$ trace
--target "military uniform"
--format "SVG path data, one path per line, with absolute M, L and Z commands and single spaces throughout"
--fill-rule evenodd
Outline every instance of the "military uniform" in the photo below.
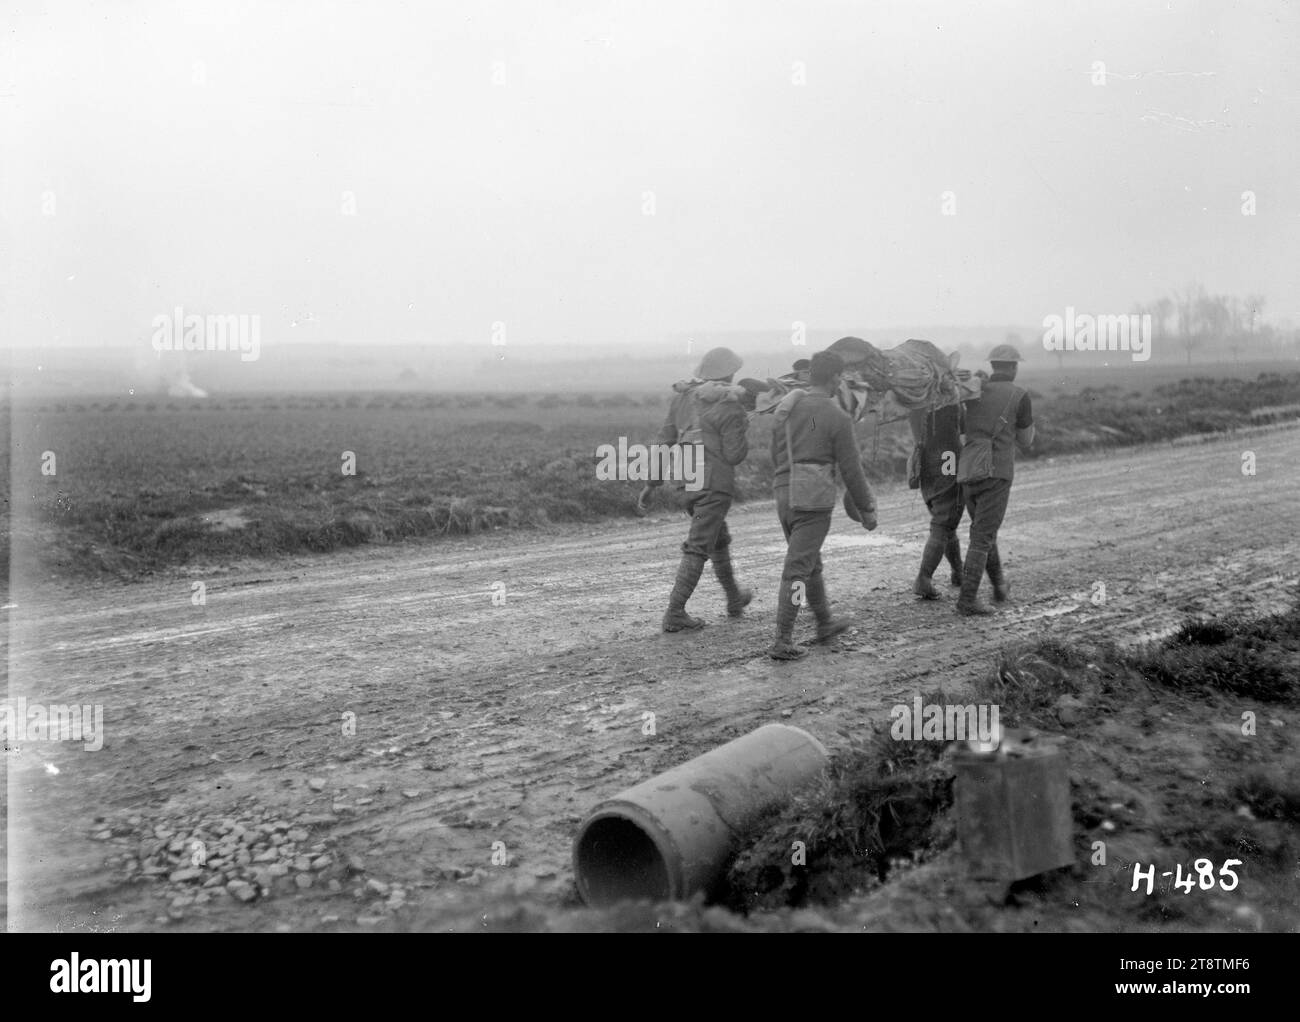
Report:
M 961 446 L 960 439 L 962 412 L 961 405 L 956 403 L 930 410 L 920 409 L 910 412 L 909 421 L 914 439 L 921 447 L 920 491 L 930 515 L 930 530 L 914 592 L 925 599 L 938 598 L 931 585 L 932 574 L 946 555 L 951 568 L 953 585 L 960 585 L 962 566 L 960 543 L 956 533 L 963 511 L 961 490 L 956 480 L 957 457 Z
M 964 566 L 959 611 L 972 612 L 982 575 L 987 570 L 994 586 L 995 598 L 1004 600 L 1007 589 L 997 548 L 997 534 L 1006 513 L 1014 474 L 1017 433 L 1026 432 L 1032 438 L 1033 418 L 1031 400 L 1027 391 L 1014 383 L 1011 375 L 995 371 L 983 388 L 980 399 L 969 404 L 965 416 L 967 442 L 980 437 L 992 439 L 992 471 L 989 478 L 962 484 L 962 498 L 971 522 L 969 546 Z
M 790 507 L 790 462 L 806 462 L 835 465 L 853 503 L 864 513 L 874 513 L 876 504 L 862 468 L 851 418 L 834 399 L 815 389 L 797 396 L 791 395 L 777 410 L 772 436 L 771 454 L 774 468 L 774 488 L 778 517 L 788 542 L 778 599 L 776 640 L 768 654 L 780 659 L 792 659 L 801 654 L 792 643 L 793 629 L 801 604 L 794 586 L 802 582 L 807 603 L 812 607 L 818 623 L 818 640 L 823 640 L 846 627 L 832 622 L 826 593 L 820 551 L 830 527 L 831 510 L 795 510 Z M 787 420 L 793 452 L 787 450 Z
M 676 396 L 656 442 L 663 445 L 699 443 L 703 445 L 703 486 L 698 492 L 686 491 L 679 481 L 675 484 L 682 488 L 683 509 L 692 517 L 691 531 L 682 547 L 682 552 L 707 557 L 730 546 L 730 537 L 725 518 L 736 494 L 735 467 L 744 461 L 748 453 L 748 417 L 740 403 L 730 398 L 709 400 L 692 390 Z
M 731 537 L 725 520 L 736 493 L 735 469 L 748 455 L 748 415 L 730 387 L 709 381 L 678 387 L 656 441 L 661 445 L 696 444 L 703 445 L 703 477 L 701 490 L 689 491 L 678 481 L 683 509 L 691 518 L 690 531 L 681 548 L 682 556 L 662 627 L 669 632 L 702 627 L 704 622 L 687 614 L 684 607 L 698 584 L 706 560 L 712 563 L 714 573 L 726 594 L 728 614 L 737 617 L 752 600 L 752 592 L 737 585 L 730 554 Z M 740 359 L 725 348 L 709 351 L 701 365 L 700 375 L 731 376 L 740 365 Z

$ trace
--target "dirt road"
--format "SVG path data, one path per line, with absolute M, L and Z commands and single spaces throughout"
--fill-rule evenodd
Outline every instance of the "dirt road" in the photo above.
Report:
M 718 587 L 707 573 L 689 609 L 711 621 L 698 635 L 663 635 L 658 628 L 686 519 L 669 515 L 541 534 L 494 534 L 457 542 L 364 549 L 335 556 L 191 572 L 135 585 L 16 587 L 9 619 L 10 699 L 103 706 L 104 742 L 96 752 L 73 742 L 18 742 L 7 757 L 10 818 L 8 923 L 14 929 L 246 929 L 356 927 L 391 912 L 436 911 L 440 902 L 481 897 L 485 908 L 512 890 L 558 904 L 571 897 L 570 840 L 582 813 L 595 801 L 768 721 L 786 719 L 836 746 L 837 730 L 888 717 L 890 707 L 918 690 L 955 689 L 986 669 L 1000 644 L 1049 633 L 1134 639 L 1169 628 L 1190 611 L 1264 613 L 1294 599 L 1300 547 L 1291 528 L 1300 498 L 1300 429 L 1283 428 L 1202 443 L 1020 467 L 1001 541 L 1014 601 L 994 618 L 970 621 L 952 614 L 953 590 L 938 604 L 918 603 L 909 592 L 925 534 L 924 509 L 914 491 L 882 492 L 880 528 L 869 535 L 838 513 L 824 551 L 832 603 L 857 623 L 845 642 L 790 665 L 765 659 L 784 544 L 770 501 L 737 507 L 731 519 L 738 576 L 758 593 L 745 619 L 728 621 Z M 209 829 L 286 818 L 332 861 L 307 889 L 276 881 L 247 903 L 226 893 L 173 906 L 167 877 L 128 881 L 191 825 Z M 1256 453 L 1256 475 L 1241 472 L 1245 450 Z

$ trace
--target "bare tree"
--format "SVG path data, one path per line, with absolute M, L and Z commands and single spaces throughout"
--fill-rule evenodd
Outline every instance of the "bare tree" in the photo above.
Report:
M 1228 318 L 1230 332 L 1234 337 L 1242 332 L 1243 311 L 1241 299 L 1235 296 L 1225 296 L 1224 300 Z
M 1222 350 L 1224 340 L 1228 338 L 1230 316 L 1226 296 L 1203 294 L 1198 304 L 1198 316 L 1203 339 L 1208 339 L 1213 348 Z M 1229 348 L 1232 343 L 1229 338 L 1228 344 Z M 1236 354 L 1234 349 L 1234 362 Z
M 1200 313 L 1207 295 L 1204 287 L 1196 282 L 1191 282 L 1180 292 L 1174 292 L 1173 299 L 1177 316 L 1179 342 L 1184 347 L 1189 367 L 1193 349 L 1200 344 Z
M 1248 294 L 1244 301 L 1244 312 L 1243 316 L 1252 348 L 1257 344 L 1261 317 L 1266 301 L 1265 296 L 1260 294 Z
M 1175 308 L 1174 302 L 1167 296 L 1162 296 L 1152 305 L 1151 309 L 1155 326 L 1155 332 L 1162 340 L 1167 336 L 1168 328 L 1168 322 Z
M 1261 315 L 1266 303 L 1265 296 L 1258 294 L 1248 294 L 1245 300 L 1247 324 L 1251 333 L 1256 332 Z
M 1249 353 L 1256 344 L 1272 340 L 1275 332 L 1260 323 L 1260 315 L 1265 303 L 1264 295 L 1248 294 L 1244 299 L 1229 295 L 1210 295 L 1199 282 L 1193 281 L 1180 291 L 1176 290 L 1150 303 L 1136 306 L 1137 313 L 1151 315 L 1154 336 L 1162 341 L 1174 335 L 1186 353 L 1187 364 L 1191 365 L 1193 352 L 1208 340 L 1218 348 L 1230 350 L 1235 363 L 1244 354 L 1249 358 Z
M 1228 325 L 1228 344 L 1233 357 L 1234 367 L 1239 366 L 1240 356 L 1244 349 L 1249 356 L 1247 344 L 1249 336 L 1242 330 L 1243 314 L 1243 303 L 1237 296 L 1226 296 L 1224 300 Z

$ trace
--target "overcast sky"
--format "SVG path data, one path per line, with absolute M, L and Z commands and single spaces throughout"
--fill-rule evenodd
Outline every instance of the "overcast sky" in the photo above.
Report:
M 261 314 L 264 346 L 285 338 L 489 344 L 494 322 L 504 322 L 508 343 L 658 344 L 679 331 L 808 326 L 833 330 L 901 324 L 1035 324 L 1069 306 L 1096 314 L 1120 313 L 1196 278 L 1213 292 L 1267 295 L 1266 319 L 1300 318 L 1300 15 L 1287 3 L 917 3 L 741 2 L 389 3 L 10 3 L 5 4 L 0 104 L 5 343 L 148 343 L 152 316 L 169 311 Z M 1242 215 L 1245 191 L 1256 194 L 1257 215 Z

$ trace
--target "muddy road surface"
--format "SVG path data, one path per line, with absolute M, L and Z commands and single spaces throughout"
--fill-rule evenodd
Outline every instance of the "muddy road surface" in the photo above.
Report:
M 920 496 L 901 487 L 880 492 L 880 528 L 870 535 L 837 512 L 823 553 L 832 604 L 856 624 L 840 644 L 789 664 L 766 659 L 784 544 L 770 500 L 735 507 L 730 518 L 738 576 L 757 596 L 743 619 L 727 619 L 720 590 L 708 571 L 688 609 L 710 621 L 702 633 L 666 635 L 658 630 L 687 522 L 676 514 L 540 533 L 498 533 L 434 544 L 365 548 L 334 556 L 189 570 L 141 583 L 15 585 L 7 614 L 9 694 L 32 704 L 102 706 L 102 749 L 74 741 L 14 741 L 7 755 L 9 928 L 58 930 L 362 928 L 390 917 L 478 900 L 485 913 L 516 895 L 560 908 L 573 903 L 570 843 L 581 816 L 594 802 L 769 721 L 799 724 L 835 748 L 841 731 L 880 719 L 917 691 L 956 690 L 987 669 L 1002 644 L 1049 634 L 1135 641 L 1167 631 L 1189 613 L 1266 613 L 1294 599 L 1300 550 L 1292 528 L 1300 501 L 1300 429 L 1279 427 L 1253 434 L 1019 467 L 1001 543 L 1014 599 L 990 619 L 958 619 L 942 565 L 943 601 L 923 604 L 909 594 L 927 527 Z M 1243 451 L 1255 452 L 1255 475 L 1242 474 Z M 811 613 L 803 612 L 796 639 L 811 635 Z

